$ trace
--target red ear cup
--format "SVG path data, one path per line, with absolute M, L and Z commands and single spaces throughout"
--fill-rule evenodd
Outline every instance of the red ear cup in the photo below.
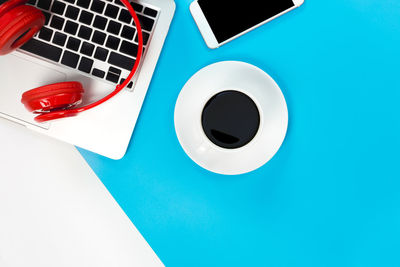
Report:
M 58 83 L 44 86 L 34 89 L 28 91 L 23 94 L 21 101 L 29 111 L 37 113 L 46 113 L 53 111 L 58 111 L 72 107 L 73 107 L 81 103 L 82 97 L 84 90 L 82 84 L 78 82 L 61 82 L 63 83 Z
M 4 3 L 0 5 L 0 17 L 2 16 L 9 11 L 14 8 L 18 6 L 24 5 L 29 1 L 27 0 L 8 0 L 10 1 L 5 1 Z
M 69 110 L 61 110 L 59 111 L 53 111 L 48 113 L 44 113 L 40 115 L 35 117 L 35 121 L 41 123 L 48 121 L 64 118 L 77 116 L 79 114 L 76 112 L 69 112 Z
M 24 0 L 10 0 L 0 6 L 0 55 L 4 55 L 10 53 L 24 44 L 32 38 L 43 26 L 45 22 L 45 15 L 38 9 L 31 6 L 23 5 L 28 1 Z

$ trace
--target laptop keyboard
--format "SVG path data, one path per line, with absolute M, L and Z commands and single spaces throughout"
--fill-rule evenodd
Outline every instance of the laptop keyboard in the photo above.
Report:
M 29 0 L 28 4 L 35 6 L 42 10 L 46 18 L 45 27 L 20 49 L 50 61 L 76 70 L 86 75 L 107 81 L 114 84 L 122 83 L 134 66 L 138 47 L 137 31 L 133 19 L 128 11 L 119 0 L 40 0 Z M 132 2 L 132 6 L 137 13 L 140 22 L 143 29 L 144 51 L 148 45 L 157 19 L 159 11 L 152 7 Z M 130 82 L 127 88 L 132 88 L 134 83 Z

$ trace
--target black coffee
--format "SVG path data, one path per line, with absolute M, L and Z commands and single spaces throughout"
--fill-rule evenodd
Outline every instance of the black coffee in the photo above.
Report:
M 231 149 L 242 147 L 250 142 L 255 136 L 259 128 L 260 122 L 260 115 L 257 106 L 251 98 L 241 92 L 229 90 L 217 94 L 210 99 L 204 107 L 202 115 L 202 127 L 207 137 L 215 144 L 221 147 Z

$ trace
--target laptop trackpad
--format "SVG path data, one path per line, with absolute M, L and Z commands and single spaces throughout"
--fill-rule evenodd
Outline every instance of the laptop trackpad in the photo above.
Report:
M 2 116 L 26 125 L 28 123 L 44 128 L 49 128 L 49 123 L 40 124 L 35 122 L 34 119 L 35 115 L 27 111 L 21 101 L 21 97 L 24 92 L 34 88 L 53 83 L 66 81 L 66 75 L 60 72 L 32 62 L 14 55 L 10 55 L 4 56 L 0 59 L 0 80 L 1 84 L 0 91 L 0 118 Z

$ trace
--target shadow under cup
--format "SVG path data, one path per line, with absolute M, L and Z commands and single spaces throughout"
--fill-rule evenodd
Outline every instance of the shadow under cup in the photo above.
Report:
M 205 134 L 211 142 L 220 147 L 227 149 L 234 149 L 242 147 L 251 142 L 258 132 L 260 125 L 260 113 L 254 101 L 247 95 L 241 92 L 233 90 L 227 90 L 214 95 L 206 104 L 203 109 L 201 121 L 203 130 Z

